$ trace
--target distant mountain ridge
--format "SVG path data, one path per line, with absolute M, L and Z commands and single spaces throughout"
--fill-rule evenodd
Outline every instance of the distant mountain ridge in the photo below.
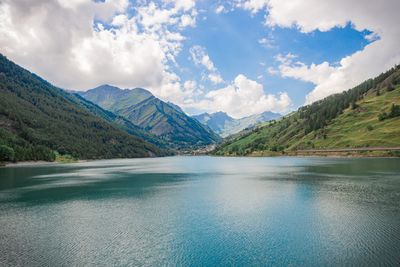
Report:
M 276 119 L 280 118 L 283 115 L 267 111 L 260 114 L 257 114 L 239 119 L 234 119 L 224 112 L 220 112 L 210 113 L 204 113 L 197 115 L 191 116 L 196 119 L 203 124 L 206 125 L 221 136 L 224 137 L 237 133 L 246 128 L 252 127 L 257 124 Z
M 207 127 L 187 115 L 176 105 L 167 103 L 159 99 L 146 90 L 141 88 L 129 89 L 121 89 L 117 87 L 108 85 L 104 85 L 79 93 L 81 96 L 107 110 L 109 110 L 121 116 L 145 130 L 157 136 L 175 148 L 188 148 L 194 146 L 201 146 L 211 144 L 219 141 L 220 137 Z

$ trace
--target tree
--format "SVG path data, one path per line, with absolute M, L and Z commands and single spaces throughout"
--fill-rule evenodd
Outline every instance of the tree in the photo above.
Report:
M 5 145 L 0 145 L 0 161 L 12 161 L 14 160 L 15 154 L 14 150 L 12 148 Z
M 386 112 L 382 112 L 384 113 L 380 113 L 378 116 L 378 120 L 381 121 L 385 120 L 387 117 L 388 116 Z
M 398 105 L 392 104 L 391 109 L 389 116 L 391 118 L 397 117 L 400 116 L 400 105 Z
M 389 92 L 394 90 L 395 89 L 392 83 L 389 83 L 387 87 L 387 91 L 389 91 Z
M 358 108 L 358 106 L 356 102 L 354 100 L 351 105 L 352 110 L 354 110 Z

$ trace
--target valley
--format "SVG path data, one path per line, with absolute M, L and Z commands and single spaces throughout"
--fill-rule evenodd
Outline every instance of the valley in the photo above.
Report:
M 266 112 L 239 119 L 235 119 L 224 112 L 206 113 L 190 116 L 174 103 L 162 101 L 147 90 L 142 88 L 124 89 L 108 85 L 103 85 L 84 92 L 68 92 L 53 86 L 39 77 L 16 65 L 2 56 L 0 63 L 0 91 L 1 95 L 0 120 L 0 161 L 23 161 L 36 160 L 55 161 L 73 161 L 79 159 L 94 159 L 128 157 L 149 157 L 182 154 L 194 155 L 207 154 L 230 156 L 323 155 L 332 156 L 399 156 L 400 152 L 396 148 L 400 143 L 400 68 L 396 67 L 345 92 L 328 97 L 283 116 L 276 113 Z M 370 147 L 380 147 L 376 151 Z

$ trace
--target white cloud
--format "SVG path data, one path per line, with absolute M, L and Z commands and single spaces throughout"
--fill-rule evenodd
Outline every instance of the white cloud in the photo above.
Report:
M 265 37 L 258 40 L 259 44 L 260 44 L 265 47 L 268 48 L 273 48 L 275 47 L 274 43 L 275 43 L 273 39 L 265 38 Z
M 283 77 L 290 77 L 314 83 L 315 84 L 320 84 L 325 82 L 333 78 L 332 75 L 335 74 L 335 67 L 330 66 L 328 62 L 324 62 L 318 65 L 314 64 L 307 66 L 304 63 L 298 62 L 292 65 L 288 65 L 282 64 L 279 68 L 281 73 Z
M 184 14 L 186 15 L 182 15 L 180 19 L 181 19 L 180 26 L 180 27 L 184 28 L 187 27 L 191 26 L 189 27 L 194 27 L 196 24 L 196 18 L 191 16 L 192 15 L 190 15 Z
M 239 2 L 237 6 L 250 11 L 254 14 L 263 9 L 267 6 L 268 2 L 267 0 L 247 0 L 245 1 Z
M 148 4 L 144 1 L 137 2 L 137 14 L 133 16 L 128 15 L 129 0 L 116 0 L 96 1 L 86 0 L 64 1 L 45 0 L 37 1 L 13 0 L 2 0 L 0 4 L 0 51 L 12 60 L 34 72 L 60 87 L 79 90 L 86 89 L 105 83 L 110 83 L 125 88 L 144 87 L 149 89 L 158 96 L 170 95 L 166 90 L 183 90 L 176 76 L 171 69 L 170 62 L 175 63 L 175 58 L 179 53 L 185 38 L 178 30 L 185 27 L 194 26 L 196 14 L 195 5 L 195 0 L 165 1 L 161 4 L 156 4 L 152 1 Z M 105 27 L 106 23 L 112 27 Z
M 327 62 L 307 66 L 299 61 L 291 64 L 282 61 L 280 69 L 283 76 L 309 81 L 316 85 L 313 91 L 307 96 L 306 103 L 310 103 L 327 96 L 350 88 L 369 78 L 373 77 L 399 63 L 400 59 L 400 51 L 398 47 L 400 40 L 400 17 L 398 13 L 400 6 L 400 0 L 384 0 L 380 1 L 368 0 L 331 0 L 327 1 L 311 0 L 295 0 L 291 1 L 271 0 L 248 0 L 243 2 L 239 6 L 254 13 L 266 9 L 266 24 L 271 27 L 295 27 L 305 33 L 317 30 L 328 31 L 335 27 L 343 27 L 349 23 L 358 31 L 368 30 L 374 32 L 370 35 L 366 35 L 366 39 L 375 41 L 353 54 L 342 58 L 338 64 L 331 64 Z M 284 58 L 277 58 L 278 62 Z
M 223 5 L 219 5 L 215 10 L 215 13 L 218 14 L 219 14 L 225 11 L 225 7 Z
M 276 69 L 272 67 L 268 67 L 267 69 L 267 73 L 273 76 L 276 75 L 280 74 L 279 73 L 279 70 Z
M 191 47 L 189 51 L 190 51 L 191 57 L 193 61 L 196 65 L 200 65 L 206 68 L 206 70 L 210 73 L 206 76 L 213 84 L 218 84 L 223 82 L 223 80 L 217 69 L 209 56 L 203 47 L 196 45 L 192 47 Z
M 208 78 L 211 82 L 215 84 L 219 84 L 223 82 L 224 82 L 224 81 L 220 75 L 221 74 L 215 73 L 210 73 L 208 76 Z
M 216 70 L 214 65 L 209 56 L 206 52 L 204 48 L 200 46 L 197 45 L 190 48 L 190 52 L 193 62 L 197 65 L 202 65 L 209 71 L 214 71 Z
M 274 57 L 276 61 L 281 62 L 279 63 L 284 64 L 286 65 L 292 63 L 292 61 L 293 59 L 298 57 L 298 56 L 291 53 L 289 53 L 285 55 L 279 54 Z
M 190 10 L 195 7 L 195 0 L 162 0 L 166 3 L 173 3 L 176 9 L 181 10 L 187 11 Z
M 242 74 L 239 74 L 230 85 L 223 88 L 211 91 L 206 94 L 204 99 L 196 103 L 190 103 L 191 106 L 210 112 L 214 112 L 222 110 L 226 112 L 233 117 L 239 118 L 268 111 L 283 112 L 287 111 L 291 104 L 291 100 L 286 92 L 280 93 L 277 95 L 269 94 L 265 94 L 262 85 L 248 78 Z
M 183 85 L 185 89 L 185 90 L 189 90 L 191 91 L 195 90 L 197 86 L 197 82 L 193 80 L 187 80 L 189 81 L 185 81 L 184 85 Z
M 379 35 L 377 33 L 373 32 L 365 36 L 365 39 L 371 42 L 375 41 L 379 39 Z

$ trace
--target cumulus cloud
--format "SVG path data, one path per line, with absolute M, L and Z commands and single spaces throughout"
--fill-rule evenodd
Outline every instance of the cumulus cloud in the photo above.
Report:
M 185 81 L 184 85 L 183 85 L 186 90 L 190 90 L 191 91 L 195 90 L 197 86 L 197 82 L 193 80 L 188 80 L 186 81 Z
M 218 14 L 219 14 L 225 11 L 225 7 L 222 5 L 220 5 L 218 6 L 217 7 L 215 10 L 215 13 Z
M 328 62 L 324 62 L 320 64 L 316 65 L 317 64 L 312 64 L 308 66 L 301 62 L 296 62 L 294 63 L 284 63 L 279 66 L 280 73 L 284 77 L 290 77 L 314 83 L 315 84 L 321 84 L 333 78 L 332 76 L 335 74 L 336 70 L 334 67 L 330 66 Z
M 368 30 L 373 32 L 365 37 L 372 42 L 361 50 L 343 58 L 336 64 L 325 62 L 308 66 L 300 62 L 294 62 L 290 64 L 282 61 L 280 68 L 283 76 L 290 77 L 314 83 L 316 88 L 306 97 L 306 103 L 310 103 L 335 93 L 351 88 L 364 80 L 379 74 L 400 62 L 400 52 L 398 45 L 400 38 L 400 18 L 397 13 L 400 8 L 400 1 L 394 0 L 375 1 L 371 0 L 356 0 L 352 1 L 340 0 L 321 1 L 317 0 L 296 0 L 292 1 L 270 0 L 247 0 L 237 5 L 254 13 L 266 9 L 266 25 L 273 27 L 294 27 L 305 33 L 317 30 L 328 31 L 335 27 L 344 27 L 349 23 L 358 31 Z
M 259 44 L 260 44 L 265 47 L 268 48 L 274 48 L 275 46 L 275 42 L 272 38 L 268 38 L 264 37 L 265 38 L 262 38 L 258 40 Z
M 210 73 L 208 76 L 208 78 L 211 82 L 215 84 L 219 84 L 223 82 L 224 82 L 224 81 L 220 75 L 221 74 L 215 73 Z
M 248 0 L 244 1 L 239 1 L 237 5 L 237 6 L 250 11 L 254 14 L 263 9 L 267 6 L 268 2 L 267 0 Z
M 285 112 L 289 109 L 292 102 L 290 98 L 286 92 L 279 93 L 278 95 L 268 94 L 265 93 L 262 85 L 257 82 L 247 78 L 244 74 L 239 74 L 229 86 L 208 92 L 202 100 L 196 103 L 189 103 L 194 107 L 210 112 L 214 112 L 222 110 L 226 112 L 233 117 L 238 118 L 255 114 L 261 113 L 265 111 Z
M 267 73 L 272 76 L 278 75 L 279 74 L 279 70 L 276 69 L 272 67 L 268 67 L 267 69 Z
M 169 66 L 169 62 L 175 62 L 176 55 L 180 52 L 184 38 L 178 30 L 184 27 L 194 26 L 196 13 L 194 0 L 165 0 L 159 4 L 152 2 L 140 1 L 136 7 L 137 13 L 128 16 L 129 0 L 116 0 L 94 1 L 89 0 L 69 1 L 44 0 L 38 1 L 14 0 L 2 0 L 0 4 L 0 42 L 1 52 L 14 61 L 61 87 L 71 89 L 87 89 L 105 83 L 111 83 L 121 87 L 128 88 L 139 86 L 151 89 L 157 95 L 169 95 L 164 91 L 169 89 L 178 90 L 179 79 Z
M 205 49 L 206 48 L 196 45 L 190 48 L 190 50 L 191 58 L 196 65 L 204 66 L 209 73 L 206 77 L 212 82 L 215 84 L 218 84 L 223 82 L 223 80 L 217 69 L 209 56 L 206 51 Z
M 155 2 L 151 2 L 147 5 L 140 6 L 137 8 L 138 12 L 138 18 L 141 25 L 145 27 L 148 32 L 156 32 L 165 27 L 165 25 L 178 25 L 181 29 L 189 26 L 194 27 L 196 23 L 197 12 L 194 8 L 195 4 L 195 0 L 184 0 L 180 1 L 176 0 L 174 1 L 163 1 L 170 5 L 164 6 L 158 6 Z
M 197 45 L 190 48 L 190 52 L 192 59 L 196 65 L 201 65 L 205 67 L 208 71 L 215 71 L 216 69 L 213 63 L 203 47 Z
M 181 21 L 180 20 L 180 25 L 178 25 L 182 28 L 185 28 L 191 26 L 189 27 L 194 27 L 196 24 L 196 17 L 190 15 L 184 14 L 186 15 L 182 15 L 180 19 Z

